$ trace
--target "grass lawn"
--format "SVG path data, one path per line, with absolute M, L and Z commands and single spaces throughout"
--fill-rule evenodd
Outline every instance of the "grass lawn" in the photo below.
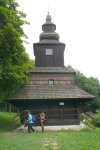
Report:
M 11 119 L 15 114 L 3 113 L 1 114 L 0 112 L 0 133 L 1 131 L 0 138 L 0 150 L 43 150 L 43 148 L 44 142 L 46 138 L 52 137 L 53 138 L 49 141 L 52 142 L 53 142 L 53 140 L 56 136 L 58 142 L 59 150 L 100 150 L 100 128 L 96 128 L 96 130 L 95 131 L 90 129 L 86 129 L 79 131 L 69 131 L 71 130 L 66 131 L 52 132 L 48 132 L 40 133 L 42 132 L 34 133 L 32 132 L 29 134 L 25 132 L 26 133 L 20 133 L 14 134 L 12 133 L 7 135 L 4 133 L 3 132 L 11 131 L 12 129 L 12 121 Z M 47 150 L 53 150 L 53 147 L 49 145 L 48 147 L 47 145 Z M 7 115 L 9 119 L 7 121 Z M 2 120 L 1 117 L 1 115 L 2 116 Z
M 0 133 L 7 132 L 11 132 L 12 130 L 13 118 L 16 114 L 16 113 L 2 112 L 0 112 Z M 20 123 L 21 122 L 19 122 L 18 121 L 16 125 Z M 18 120 L 19 118 L 20 117 L 15 118 Z
M 0 135 L 0 150 L 41 150 L 43 149 L 43 145 L 45 140 L 46 134 L 42 134 L 41 132 L 37 133 L 29 133 L 31 134 L 26 133 L 12 134 L 7 135 L 3 134 Z
M 14 134 L 13 133 L 8 135 L 2 134 L 0 136 L 0 150 L 35 150 L 43 150 L 43 145 L 46 137 L 53 137 L 51 138 L 57 137 L 58 144 L 59 148 L 59 150 L 100 150 L 100 129 L 97 128 L 96 131 L 90 130 L 84 129 L 86 130 L 78 131 L 66 131 L 52 132 L 48 132 L 40 133 L 42 132 L 35 133 L 31 132 L 30 134 L 26 133 L 22 133 Z M 47 150 L 52 150 L 54 149 L 50 146 L 47 146 Z M 52 142 L 54 141 L 52 140 L 51 140 Z
M 60 132 L 56 135 L 58 135 L 58 140 L 60 149 L 63 150 L 100 150 L 100 129 L 97 129 L 97 127 L 95 131 L 87 129 L 80 131 L 72 131 Z

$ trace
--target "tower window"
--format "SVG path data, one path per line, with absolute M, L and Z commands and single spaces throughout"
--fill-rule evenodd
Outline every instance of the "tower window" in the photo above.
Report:
M 53 49 L 46 49 L 46 55 L 53 55 Z
M 54 84 L 54 80 L 50 79 L 49 81 L 49 85 L 53 85 Z

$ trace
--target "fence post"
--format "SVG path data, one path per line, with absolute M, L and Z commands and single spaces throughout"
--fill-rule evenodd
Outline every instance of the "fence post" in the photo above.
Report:
M 54 120 L 55 118 L 55 105 L 54 107 Z
M 24 123 L 26 118 L 25 113 L 25 109 L 24 111 Z
M 5 112 L 7 112 L 7 103 L 8 102 L 4 101 L 5 105 Z
M 62 119 L 62 108 L 61 110 L 61 121 Z
M 80 122 L 80 116 L 79 118 L 80 112 L 78 107 L 78 119 Z
M 95 129 L 95 118 L 94 120 L 94 131 Z
M 14 131 L 14 117 L 13 119 L 13 133 Z

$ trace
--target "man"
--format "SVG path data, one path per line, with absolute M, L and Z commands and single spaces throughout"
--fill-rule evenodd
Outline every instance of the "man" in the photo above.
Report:
M 32 128 L 32 124 L 34 123 L 32 120 L 32 116 L 30 111 L 28 111 L 28 121 L 27 119 L 28 125 L 28 133 L 30 133 L 30 128 L 33 132 L 37 132 Z

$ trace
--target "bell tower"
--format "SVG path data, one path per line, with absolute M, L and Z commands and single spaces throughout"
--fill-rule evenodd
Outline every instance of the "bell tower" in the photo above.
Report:
M 35 62 L 35 67 L 64 67 L 64 54 L 65 44 L 60 42 L 59 41 L 59 34 L 55 32 L 56 28 L 56 25 L 50 21 L 52 20 L 52 19 L 48 11 L 48 14 L 46 18 L 46 22 L 42 25 L 42 30 L 44 31 L 40 34 L 39 39 L 40 41 L 38 43 L 34 43 L 33 46 L 34 50 Z

